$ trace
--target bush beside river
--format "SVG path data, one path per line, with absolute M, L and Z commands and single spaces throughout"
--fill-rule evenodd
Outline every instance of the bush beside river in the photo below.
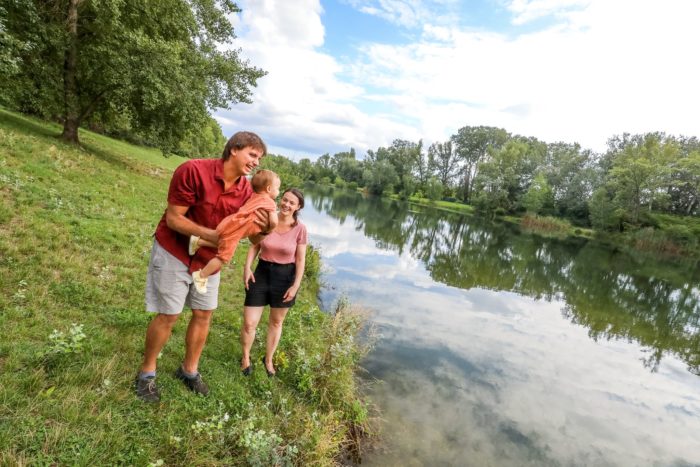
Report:
M 324 313 L 318 308 L 319 253 L 310 247 L 306 276 L 296 305 L 287 318 L 276 361 L 279 377 L 269 379 L 259 364 L 249 379 L 239 372 L 240 347 L 238 343 L 243 295 L 241 267 L 247 248 L 242 245 L 232 263 L 224 270 L 220 301 L 199 368 L 212 389 L 209 398 L 194 396 L 172 375 L 182 359 L 187 319 L 180 319 L 159 359 L 158 377 L 163 402 L 153 405 L 144 404 L 133 395 L 133 379 L 141 359 L 146 327 L 150 318 L 143 306 L 145 274 L 154 229 L 164 209 L 170 174 L 185 158 L 164 158 L 159 151 L 135 146 L 88 132 L 81 132 L 81 148 L 58 141 L 61 128 L 0 109 L 0 280 L 4 292 L 0 298 L 0 323 L 5 335 L 0 345 L 0 465 L 331 465 L 337 462 L 368 428 L 368 406 L 360 396 L 354 373 L 364 350 L 355 338 L 364 320 L 344 306 L 335 313 Z M 264 353 L 266 323 L 262 322 L 252 351 L 256 363 Z

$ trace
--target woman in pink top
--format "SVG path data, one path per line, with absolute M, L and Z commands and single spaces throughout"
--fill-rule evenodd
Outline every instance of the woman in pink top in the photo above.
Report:
M 266 354 L 262 360 L 268 376 L 274 376 L 273 356 L 281 336 L 283 321 L 289 309 L 294 303 L 304 273 L 307 241 L 306 227 L 298 221 L 298 214 L 304 205 L 304 198 L 301 191 L 293 188 L 285 191 L 279 204 L 278 223 L 276 228 L 258 244 L 250 246 L 244 267 L 244 283 L 246 290 L 246 296 L 244 304 L 244 322 L 241 331 L 241 343 L 243 350 L 241 368 L 244 375 L 249 376 L 252 371 L 250 352 L 255 337 L 256 329 L 265 306 L 270 305 L 270 313 L 266 345 Z M 258 253 L 260 257 L 254 274 L 252 270 L 252 264 Z

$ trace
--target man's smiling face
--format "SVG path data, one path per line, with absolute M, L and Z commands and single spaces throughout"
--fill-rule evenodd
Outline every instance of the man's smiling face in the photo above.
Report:
M 242 175 L 248 175 L 258 166 L 263 156 L 263 152 L 262 149 L 255 148 L 250 145 L 239 150 L 231 150 L 231 158 L 233 161 L 233 165 L 236 172 Z

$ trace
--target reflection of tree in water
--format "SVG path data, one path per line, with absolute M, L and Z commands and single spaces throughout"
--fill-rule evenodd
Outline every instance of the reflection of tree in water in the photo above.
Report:
M 513 227 L 412 206 L 401 202 L 375 197 L 364 198 L 356 193 L 341 191 L 327 191 L 320 196 L 314 189 L 313 203 L 316 209 L 344 222 L 350 215 L 355 223 L 355 228 L 374 240 L 379 248 L 403 253 L 406 249 L 426 266 L 433 280 L 466 290 L 474 287 L 515 292 L 538 299 L 550 300 L 557 298 L 565 302 L 563 314 L 574 323 L 588 328 L 590 337 L 596 340 L 618 338 L 636 341 L 648 350 L 648 355 L 642 363 L 654 372 L 665 352 L 674 353 L 685 362 L 693 373 L 700 375 L 700 269 L 695 265 L 671 265 L 635 257 L 600 245 L 577 240 L 560 241 L 520 233 Z

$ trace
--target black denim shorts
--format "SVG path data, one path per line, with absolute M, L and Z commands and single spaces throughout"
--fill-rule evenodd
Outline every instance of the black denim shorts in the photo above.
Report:
M 263 306 L 270 305 L 271 308 L 290 308 L 295 302 L 295 297 L 289 301 L 285 302 L 282 301 L 287 290 L 291 287 L 294 282 L 296 270 L 296 263 L 282 264 L 273 263 L 260 259 L 254 273 L 255 282 L 250 281 L 248 291 L 247 289 L 244 306 Z

